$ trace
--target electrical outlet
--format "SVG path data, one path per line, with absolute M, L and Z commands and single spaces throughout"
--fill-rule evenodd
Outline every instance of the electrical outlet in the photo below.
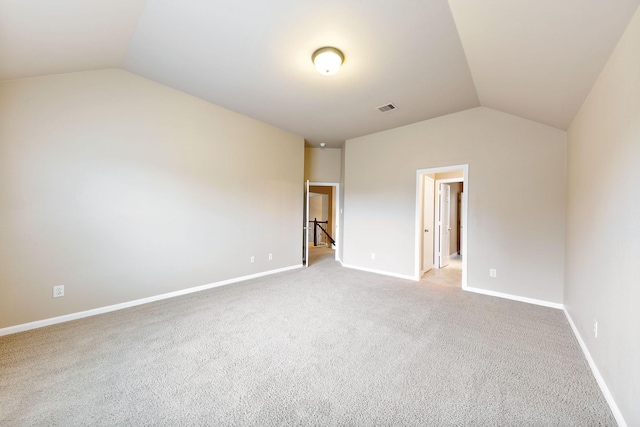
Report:
M 371 259 L 374 260 L 375 260 L 376 255 L 374 254 L 376 253 L 371 253 Z
M 489 272 L 489 276 L 493 278 L 497 277 L 497 273 L 496 269 L 490 269 Z
M 255 256 L 251 256 L 250 261 L 252 263 L 256 262 L 255 261 Z
M 271 261 L 273 260 L 273 255 L 274 254 L 270 253 L 268 255 L 268 260 Z
M 593 323 L 593 327 L 594 337 L 597 338 L 598 336 L 598 324 L 597 320 L 594 319 Z
M 56 285 L 58 286 L 53 286 L 53 298 L 63 297 L 64 295 L 64 285 Z

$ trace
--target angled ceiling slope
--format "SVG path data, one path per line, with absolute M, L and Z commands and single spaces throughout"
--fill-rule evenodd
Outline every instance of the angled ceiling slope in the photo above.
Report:
M 330 0 L 319 2 L 303 2 L 292 0 L 213 2 L 206 0 L 189 0 L 180 2 L 149 1 L 123 61 L 125 69 L 298 134 L 315 143 L 336 144 L 346 139 L 477 106 L 478 100 L 447 0 L 392 2 L 385 0 L 356 1 Z M 318 74 L 311 61 L 311 55 L 317 49 L 326 45 L 338 47 L 345 54 L 345 63 L 338 74 L 329 77 Z M 392 102 L 399 106 L 397 111 L 383 115 L 375 108 Z
M 410 0 L 396 3 L 386 0 L 328 0 L 321 3 L 292 0 L 242 0 L 231 2 L 204 0 L 3 0 L 0 4 L 0 80 L 113 67 L 119 67 L 248 116 L 298 134 L 314 144 L 324 142 L 333 147 L 347 139 L 483 105 L 565 130 L 587 95 L 637 7 L 640 0 L 526 0 L 515 2 L 508 0 Z M 345 64 L 339 74 L 328 77 L 315 72 L 310 55 L 325 44 L 339 47 L 346 56 Z M 393 102 L 398 109 L 382 114 L 375 108 Z
M 560 0 L 513 1 L 505 0 L 449 0 L 475 84 L 482 105 L 566 130 L 588 94 L 640 3 L 638 0 Z
M 1 0 L 0 5 L 0 80 L 4 80 L 97 69 L 118 67 L 127 48 L 145 5 L 145 0 Z

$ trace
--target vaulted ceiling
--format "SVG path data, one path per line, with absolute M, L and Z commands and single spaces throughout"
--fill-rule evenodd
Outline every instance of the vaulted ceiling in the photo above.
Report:
M 335 0 L 311 1 L 289 0 L 0 0 L 0 80 L 117 67 L 303 136 L 313 145 L 323 142 L 336 147 L 344 140 L 482 105 L 565 130 L 577 112 L 634 13 L 640 0 Z M 324 77 L 315 71 L 310 55 L 320 47 L 329 45 L 343 50 L 346 60 L 339 74 Z M 398 109 L 382 114 L 375 107 L 394 102 Z

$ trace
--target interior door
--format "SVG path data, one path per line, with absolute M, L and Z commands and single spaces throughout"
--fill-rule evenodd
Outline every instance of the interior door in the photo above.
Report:
M 304 212 L 303 235 L 303 263 L 306 268 L 309 264 L 309 231 L 308 233 L 309 227 L 309 180 L 305 181 L 304 202 Z
M 422 268 L 422 274 L 423 274 L 433 268 L 434 264 L 434 202 L 435 204 L 434 195 L 434 180 L 431 178 L 425 175 L 423 181 L 423 245 Z
M 445 183 L 441 183 L 439 191 L 440 202 L 439 223 L 440 227 L 439 232 L 440 236 L 439 243 L 439 268 L 445 267 L 449 263 L 450 245 L 450 232 L 451 228 L 450 219 L 450 185 Z

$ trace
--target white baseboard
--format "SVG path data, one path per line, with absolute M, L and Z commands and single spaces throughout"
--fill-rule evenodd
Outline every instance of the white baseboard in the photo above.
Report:
M 548 307 L 556 309 L 562 309 L 564 308 L 563 304 L 551 302 L 543 300 L 534 299 L 515 295 L 502 293 L 478 288 L 470 287 L 462 287 L 463 290 L 480 294 L 508 299 L 531 304 Z
M 240 277 L 230 279 L 205 285 L 190 288 L 126 302 L 56 317 L 3 328 L 0 329 L 0 336 L 7 335 L 52 325 L 115 311 L 140 305 L 193 293 L 213 288 L 261 277 L 291 270 L 301 268 L 301 264 Z
M 568 321 L 575 335 L 592 371 L 597 382 L 619 426 L 620 427 L 626 427 L 628 426 L 622 414 L 598 369 L 586 345 L 565 306 L 563 310 Z
M 403 279 L 414 281 L 418 281 L 415 276 L 406 275 L 379 270 L 362 267 L 348 264 L 341 263 L 343 267 L 363 271 L 393 277 Z
M 471 287 L 467 287 L 462 290 L 498 297 L 554 308 L 563 310 L 575 336 L 587 360 L 593 374 L 617 422 L 620 427 L 626 427 L 628 426 L 622 414 L 597 367 L 587 347 L 566 308 L 563 304 L 554 303 L 542 300 L 539 300 L 491 291 Z
M 291 270 L 302 268 L 303 264 L 300 264 L 222 281 L 136 300 L 56 317 L 8 327 L 0 329 L 0 336 L 3 336 L 88 317 L 128 308 L 161 300 L 167 299 L 248 280 Z M 620 427 L 628 426 L 622 414 L 597 367 L 586 345 L 567 310 L 562 304 L 512 295 L 473 287 L 466 287 L 462 290 L 476 293 L 518 301 L 563 310 L 575 336 L 585 356 L 597 382 L 612 411 L 615 418 Z M 416 281 L 416 277 L 351 265 L 343 264 L 341 259 L 337 259 L 343 267 L 409 280 Z

